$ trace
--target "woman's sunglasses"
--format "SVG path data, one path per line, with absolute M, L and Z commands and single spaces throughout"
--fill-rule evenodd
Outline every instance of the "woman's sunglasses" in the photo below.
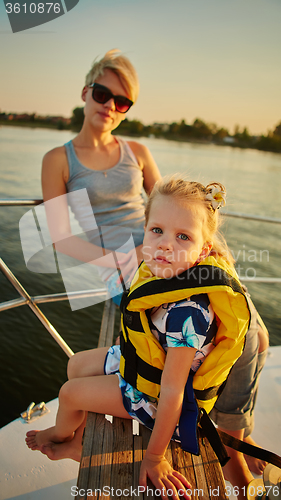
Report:
M 113 98 L 115 105 L 116 111 L 122 113 L 126 113 L 130 108 L 133 104 L 133 101 L 123 96 L 117 95 L 113 95 L 111 91 L 105 86 L 101 85 L 97 83 L 94 83 L 88 86 L 93 89 L 92 92 L 92 98 L 97 102 L 103 104 L 107 102 Z

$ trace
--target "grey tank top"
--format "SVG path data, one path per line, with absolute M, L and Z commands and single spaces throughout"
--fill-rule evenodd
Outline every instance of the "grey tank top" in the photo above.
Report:
M 135 247 L 143 243 L 144 229 L 144 208 L 143 187 L 143 175 L 135 156 L 128 144 L 123 140 L 115 136 L 120 148 L 119 162 L 111 168 L 103 171 L 93 170 L 84 166 L 77 157 L 72 141 L 65 144 L 69 168 L 69 178 L 66 185 L 68 193 L 86 189 L 92 209 L 92 213 L 81 203 L 70 202 L 71 209 L 90 242 L 112 250 L 120 249 L 132 234 Z M 93 228 L 93 214 L 99 230 Z M 126 252 L 126 246 L 120 250 Z

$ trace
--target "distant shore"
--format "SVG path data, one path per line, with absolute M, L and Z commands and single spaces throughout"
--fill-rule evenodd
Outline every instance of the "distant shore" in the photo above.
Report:
M 113 133 L 123 136 L 128 136 L 133 138 L 148 137 L 159 138 L 181 142 L 185 142 L 203 144 L 212 144 L 220 146 L 230 146 L 236 148 L 253 149 L 281 154 L 281 136 L 270 133 L 266 136 L 250 136 L 245 129 L 241 132 L 233 136 L 229 136 L 226 129 L 221 129 L 213 133 L 207 128 L 209 126 L 200 120 L 200 125 L 201 129 L 194 126 L 186 125 L 183 120 L 180 124 L 173 123 L 171 124 L 157 124 L 146 126 L 135 120 L 131 120 L 125 119 Z M 55 122 L 39 120 L 29 121 L 12 119 L 14 120 L 0 120 L 0 126 L 11 126 L 31 128 L 42 128 L 58 130 L 69 130 L 77 133 L 81 129 L 82 123 L 68 120 L 68 122 L 59 120 Z M 205 136 L 203 130 L 206 127 Z M 221 131 L 225 132 L 220 135 Z M 192 134 L 196 133 L 197 137 Z
M 0 127 L 3 126 L 14 126 L 18 127 L 35 128 L 46 128 L 51 129 L 58 130 L 58 127 L 56 125 L 49 123 L 51 124 L 36 122 L 31 122 L 11 121 L 1 121 L 0 119 Z M 66 128 L 64 129 L 68 129 L 70 128 Z

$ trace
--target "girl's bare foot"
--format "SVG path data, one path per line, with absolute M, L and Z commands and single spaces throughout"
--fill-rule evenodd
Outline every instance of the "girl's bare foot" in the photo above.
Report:
M 62 439 L 57 435 L 55 431 L 55 427 L 51 427 L 42 431 L 36 430 L 32 430 L 27 432 L 25 441 L 28 447 L 32 450 L 40 450 L 45 445 L 53 443 L 58 443 L 62 442 L 69 441 L 73 439 L 73 435 L 67 437 Z
M 250 471 L 255 474 L 260 475 L 264 472 L 263 471 L 267 464 L 265 461 L 252 457 L 248 455 L 244 455 L 244 457 L 248 466 Z M 253 437 L 249 436 L 245 438 L 244 437 L 243 441 L 249 444 L 254 446 L 258 446 L 252 438 Z
M 75 432 L 74 437 L 70 441 L 66 441 L 62 443 L 56 443 L 52 442 L 42 446 L 40 451 L 44 454 L 47 455 L 50 460 L 71 459 L 80 462 L 81 458 L 82 448 L 82 442 L 84 431 L 85 426 L 87 418 L 87 414 L 86 413 L 84 420 Z
M 81 443 L 75 442 L 75 438 L 70 441 L 61 443 L 52 443 L 45 445 L 41 447 L 41 452 L 46 455 L 47 455 L 50 460 L 71 459 L 75 461 L 80 462 L 81 459 L 82 447 Z

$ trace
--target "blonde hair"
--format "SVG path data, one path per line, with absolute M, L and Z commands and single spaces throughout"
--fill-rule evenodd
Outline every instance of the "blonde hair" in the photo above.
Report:
M 153 201 L 158 195 L 162 195 L 171 196 L 182 202 L 194 204 L 194 209 L 199 205 L 205 210 L 205 224 L 203 224 L 203 236 L 206 242 L 212 242 L 212 246 L 211 255 L 218 255 L 224 258 L 228 264 L 234 266 L 234 259 L 223 236 L 219 231 L 222 222 L 218 209 L 214 209 L 211 201 L 206 198 L 211 189 L 211 186 L 216 185 L 225 193 L 225 189 L 223 185 L 217 182 L 208 184 L 205 188 L 200 182 L 193 182 L 185 180 L 176 176 L 166 177 L 156 183 L 149 197 L 145 211 L 146 226 L 147 225 Z
M 107 52 L 102 59 L 98 60 L 96 59 L 93 64 L 90 70 L 86 76 L 85 83 L 86 86 L 90 85 L 96 81 L 99 77 L 103 75 L 105 69 L 109 69 L 115 73 L 119 78 L 126 91 L 133 102 L 136 102 L 139 92 L 139 84 L 137 72 L 127 57 L 126 57 L 117 49 L 112 49 Z

